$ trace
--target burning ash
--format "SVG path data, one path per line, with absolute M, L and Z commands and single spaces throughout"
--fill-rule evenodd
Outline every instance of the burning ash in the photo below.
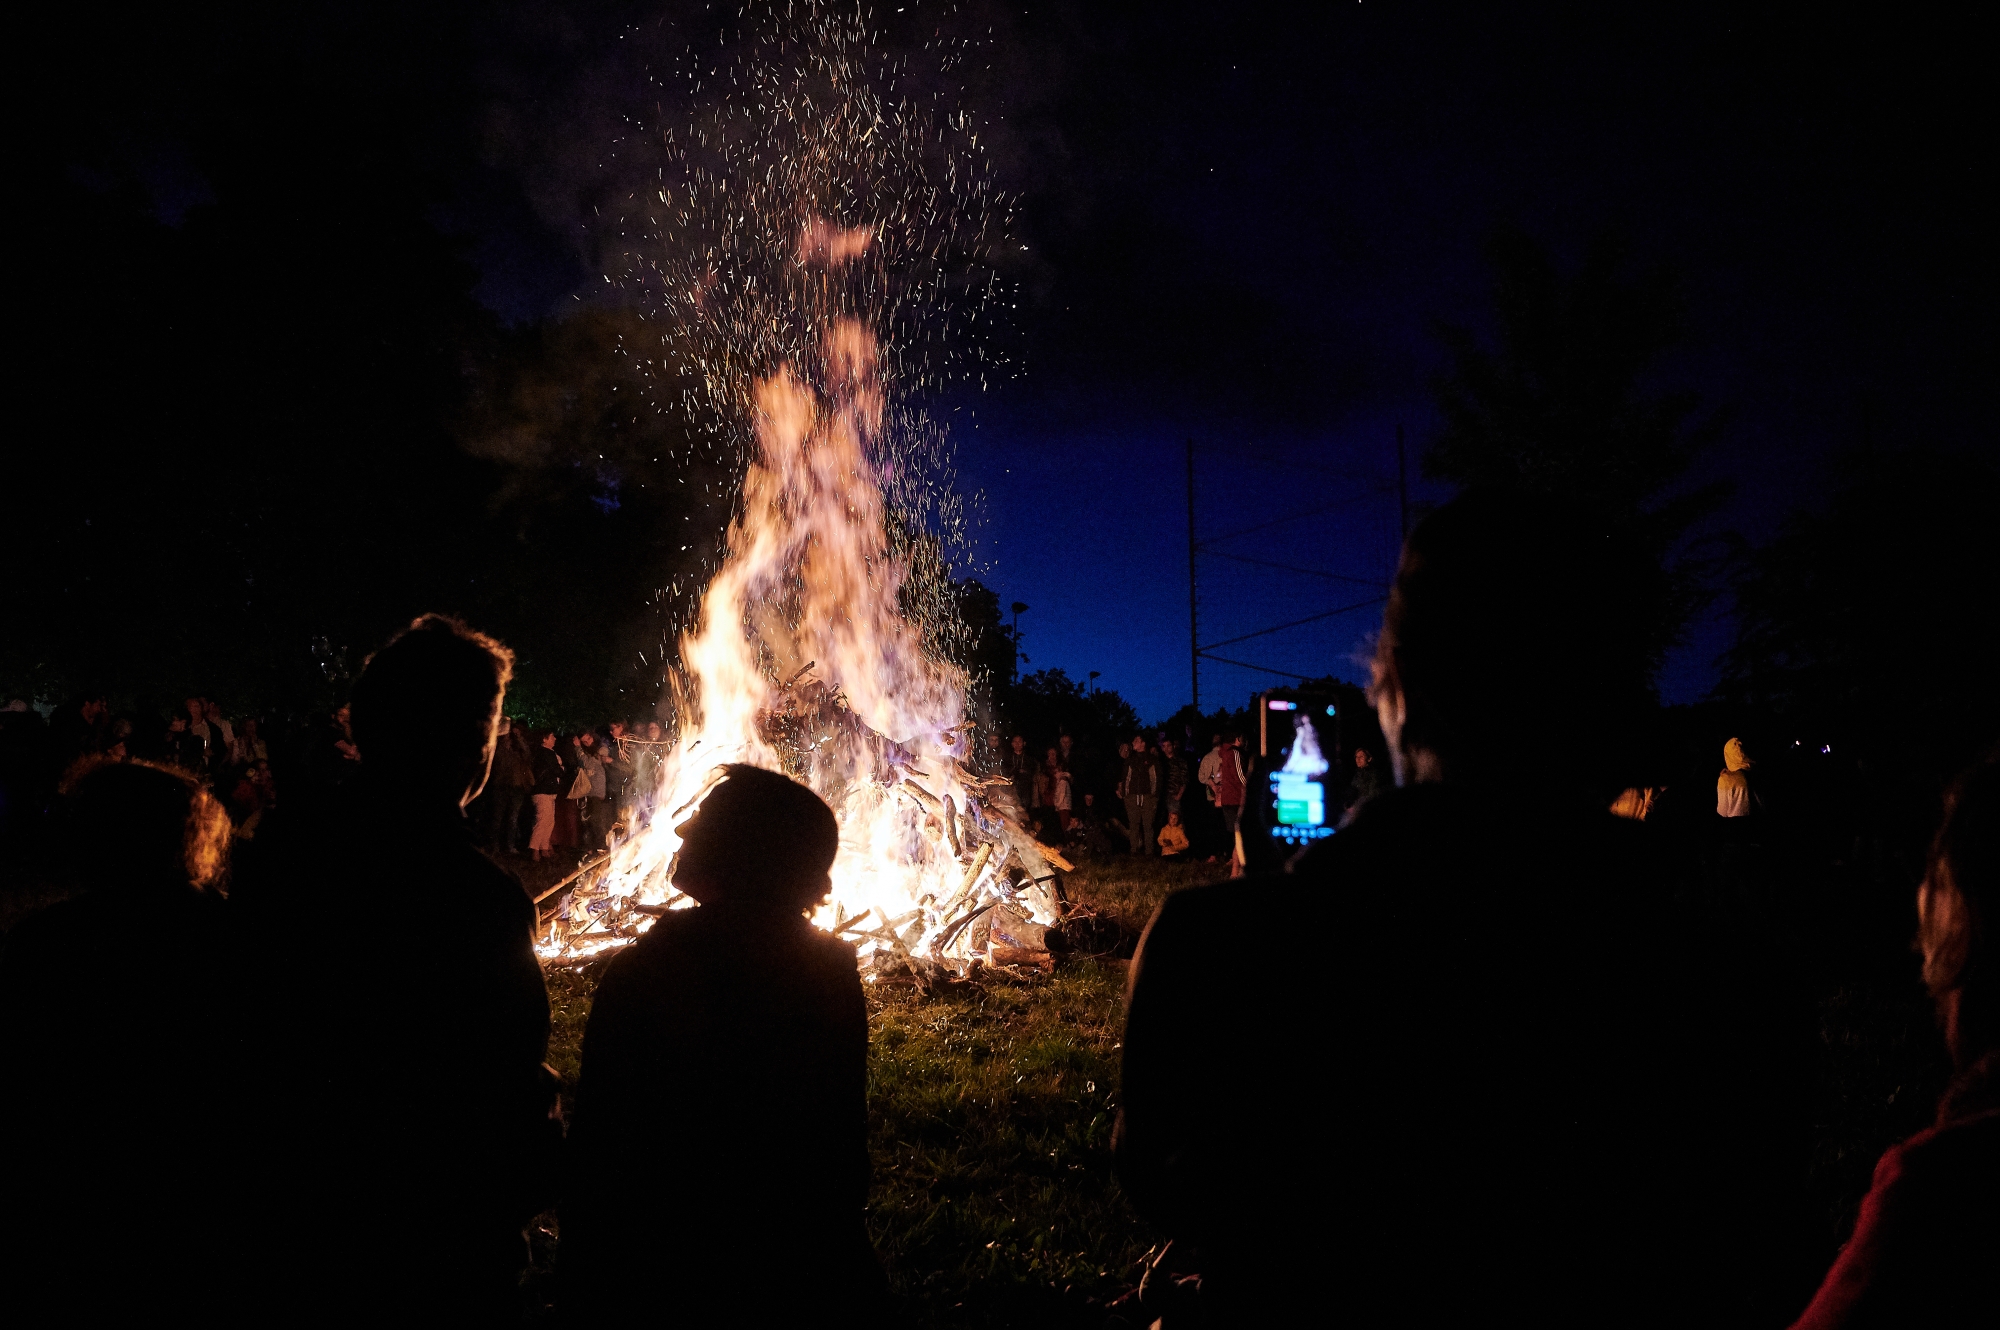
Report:
M 675 738 L 662 757 L 642 825 L 556 899 L 539 950 L 548 961 L 579 960 L 628 943 L 667 910 L 693 905 L 671 887 L 679 823 L 701 802 L 720 764 L 741 762 L 783 772 L 813 787 L 833 807 L 842 832 L 831 894 L 814 923 L 856 941 L 864 968 L 918 973 L 1032 951 L 1059 911 L 1049 855 L 1025 831 L 1007 785 L 970 767 L 974 726 L 965 716 L 968 680 L 940 648 L 951 636 L 936 558 L 917 570 L 913 551 L 948 547 L 963 523 L 941 464 L 942 435 L 898 400 L 957 366 L 998 363 L 937 348 L 968 267 L 997 242 L 996 195 L 968 157 L 969 117 L 957 116 L 953 133 L 868 77 L 866 35 L 852 18 L 821 23 L 818 42 L 754 42 L 727 84 L 737 92 L 699 110 L 689 124 L 650 131 L 662 186 L 628 219 L 627 284 L 663 311 L 660 358 L 658 410 L 697 406 L 748 454 L 724 555 L 679 643 Z

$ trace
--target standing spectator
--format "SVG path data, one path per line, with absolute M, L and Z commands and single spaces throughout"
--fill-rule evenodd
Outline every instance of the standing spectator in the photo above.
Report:
M 636 825 L 648 825 L 658 797 L 664 746 L 664 732 L 658 721 L 649 721 L 645 726 L 644 739 L 634 744 L 635 752 L 633 784 Z
M 182 742 L 187 768 L 213 780 L 226 760 L 226 749 L 221 729 L 209 721 L 209 705 L 204 698 L 190 697 L 184 702 L 189 719 L 185 731 L 191 738 Z
M 221 706 L 214 701 L 204 700 L 204 713 L 211 737 L 212 768 L 218 775 L 238 762 L 236 735 L 233 726 L 224 716 Z
M 1202 800 L 1198 811 L 1198 822 L 1192 840 L 1195 849 L 1205 855 L 1209 862 L 1215 862 L 1217 848 L 1222 840 L 1219 829 L 1220 815 L 1215 803 L 1215 785 L 1219 772 L 1222 749 L 1222 736 L 1218 733 L 1212 736 L 1210 749 L 1204 754 L 1197 766 L 1196 780 L 1202 791 Z
M 524 732 L 507 717 L 499 719 L 495 753 L 485 798 L 490 801 L 487 839 L 490 852 L 518 854 L 521 813 L 534 782 L 534 760 Z
M 1015 797 L 1024 815 L 1028 815 L 1034 804 L 1037 763 L 1028 749 L 1025 737 L 1017 733 L 1011 738 L 1009 750 L 1003 759 L 1002 773 L 1010 780 Z
M 586 779 L 587 791 L 579 809 L 582 845 L 585 853 L 603 850 L 610 825 L 605 816 L 608 784 L 595 733 L 587 728 L 578 737 L 576 743 L 576 760 L 580 774 Z
M 268 744 L 261 735 L 259 721 L 253 717 L 246 717 L 243 722 L 238 733 L 235 749 L 235 760 L 245 767 L 254 767 L 257 763 L 269 761 Z
M 616 823 L 628 800 L 631 785 L 636 773 L 632 747 L 628 740 L 625 722 L 613 720 L 608 726 L 609 736 L 601 755 L 604 770 L 607 802 L 605 820 L 607 831 Z
M 79 758 L 101 751 L 107 744 L 108 705 L 103 695 L 89 692 L 76 702 L 59 709 L 51 719 L 49 735 L 56 774 L 65 773 Z
M 1216 809 L 1219 815 L 1226 854 L 1241 868 L 1241 862 L 1237 855 L 1237 837 L 1246 791 L 1246 775 L 1241 758 L 1239 737 L 1232 734 L 1222 740 L 1215 754 L 1217 761 L 1212 785 Z
M 1053 811 L 1055 827 L 1062 836 L 1066 836 L 1073 826 L 1074 792 L 1073 775 L 1064 762 L 1059 749 L 1049 749 L 1047 755 L 1047 775 L 1050 789 L 1049 804 Z
M 1159 743 L 1164 789 L 1163 793 L 1162 814 L 1170 818 L 1177 817 L 1183 813 L 1183 802 L 1189 780 L 1189 767 L 1186 757 L 1178 753 L 1175 742 L 1171 737 L 1163 734 Z
M 556 825 L 552 837 L 552 848 L 574 851 L 581 841 L 581 816 L 590 788 L 588 776 L 581 770 L 578 739 L 572 738 L 559 738 L 556 750 L 563 763 L 563 797 L 558 800 Z
M 1381 770 L 1366 747 L 1357 747 L 1353 755 L 1355 771 L 1352 779 L 1349 803 L 1350 808 L 1381 792 L 1383 786 Z
M 1160 767 L 1148 749 L 1145 737 L 1142 733 L 1131 740 L 1118 791 L 1124 802 L 1128 821 L 1128 834 L 1132 854 L 1147 855 L 1154 853 L 1153 837 L 1158 815 L 1158 804 L 1161 781 Z
M 52 781 L 61 773 L 52 767 L 50 737 L 41 717 L 22 699 L 16 699 L 0 710 L 0 846 L 4 846 L 12 836 L 26 833 L 33 821 L 38 818 L 52 791 Z
M 1058 739 L 1058 757 L 1063 769 L 1070 775 L 1075 792 L 1087 788 L 1089 773 L 1083 755 L 1077 751 L 1073 736 L 1064 732 Z
M 1750 816 L 1759 805 L 1749 773 L 1754 764 L 1740 738 L 1731 737 L 1724 746 L 1724 768 L 1717 780 L 1717 816 L 1732 819 Z
M 564 771 L 562 759 L 557 751 L 557 734 L 551 729 L 543 735 L 539 746 L 533 750 L 531 797 L 534 807 L 534 822 L 529 844 L 531 859 L 539 863 L 550 854 L 556 821 L 556 803 L 564 792 Z
M 190 720 L 184 711 L 170 717 L 158 751 L 164 762 L 196 775 L 206 775 L 206 747 L 201 737 L 193 731 Z

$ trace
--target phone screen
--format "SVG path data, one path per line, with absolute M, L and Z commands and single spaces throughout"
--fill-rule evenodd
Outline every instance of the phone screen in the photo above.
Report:
M 1264 718 L 1271 761 L 1267 767 L 1269 787 L 1269 832 L 1274 841 L 1296 849 L 1334 834 L 1336 817 L 1330 816 L 1325 779 L 1331 767 L 1325 753 L 1337 750 L 1332 705 L 1319 706 L 1308 700 L 1269 698 L 1265 704 L 1272 713 Z

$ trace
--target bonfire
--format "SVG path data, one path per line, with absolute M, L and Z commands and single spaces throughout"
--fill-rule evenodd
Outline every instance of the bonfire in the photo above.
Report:
M 874 337 L 858 320 L 843 318 L 825 331 L 816 390 L 789 366 L 759 381 L 754 395 L 757 457 L 747 469 L 738 517 L 729 528 L 727 558 L 703 595 L 698 625 L 681 641 L 683 732 L 661 757 L 658 786 L 641 794 L 638 826 L 609 855 L 557 889 L 539 951 L 549 961 L 576 962 L 628 944 L 665 911 L 694 905 L 671 885 L 680 823 L 712 787 L 722 764 L 745 763 L 785 773 L 815 789 L 834 810 L 842 833 L 829 896 L 814 923 L 854 942 L 864 970 L 927 980 L 942 971 L 962 973 L 974 963 L 1046 965 L 1043 930 L 1061 917 L 1060 856 L 1033 839 L 1006 779 L 973 769 L 975 723 L 963 718 L 968 682 L 962 670 L 925 652 L 922 633 L 902 617 L 899 593 L 909 569 L 890 548 L 869 446 L 884 409 Z M 867 231 L 827 239 L 824 223 L 814 223 L 801 239 L 799 262 L 840 263 L 866 251 Z

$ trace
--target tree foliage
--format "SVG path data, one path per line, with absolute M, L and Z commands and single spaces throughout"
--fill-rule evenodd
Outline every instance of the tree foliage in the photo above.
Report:
M 1843 482 L 1824 511 L 1795 514 L 1774 542 L 1744 559 L 1734 580 L 1739 632 L 1725 659 L 1725 697 L 1860 739 L 1881 759 L 1916 768 L 1928 778 L 1942 778 L 2000 736 L 2000 560 L 1993 552 L 1993 514 L 2000 511 L 2000 472 L 1980 458 L 1924 451 L 1894 454 L 1871 450 L 1845 460 Z
M 1654 387 L 1661 357 L 1682 340 L 1683 328 L 1675 281 L 1664 269 L 1630 276 L 1618 245 L 1600 240 L 1573 272 L 1564 272 L 1541 244 L 1510 230 L 1492 241 L 1494 336 L 1490 346 L 1464 326 L 1441 327 L 1451 366 L 1433 385 L 1444 426 L 1424 457 L 1426 474 L 1465 487 L 1550 494 L 1631 546 L 1658 575 L 1630 592 L 1644 606 L 1641 650 L 1654 669 L 1703 596 L 1701 569 L 1678 549 L 1689 528 L 1727 494 L 1723 482 L 1677 490 L 1695 457 L 1720 432 L 1720 416 L 1701 416 L 1695 394 Z

